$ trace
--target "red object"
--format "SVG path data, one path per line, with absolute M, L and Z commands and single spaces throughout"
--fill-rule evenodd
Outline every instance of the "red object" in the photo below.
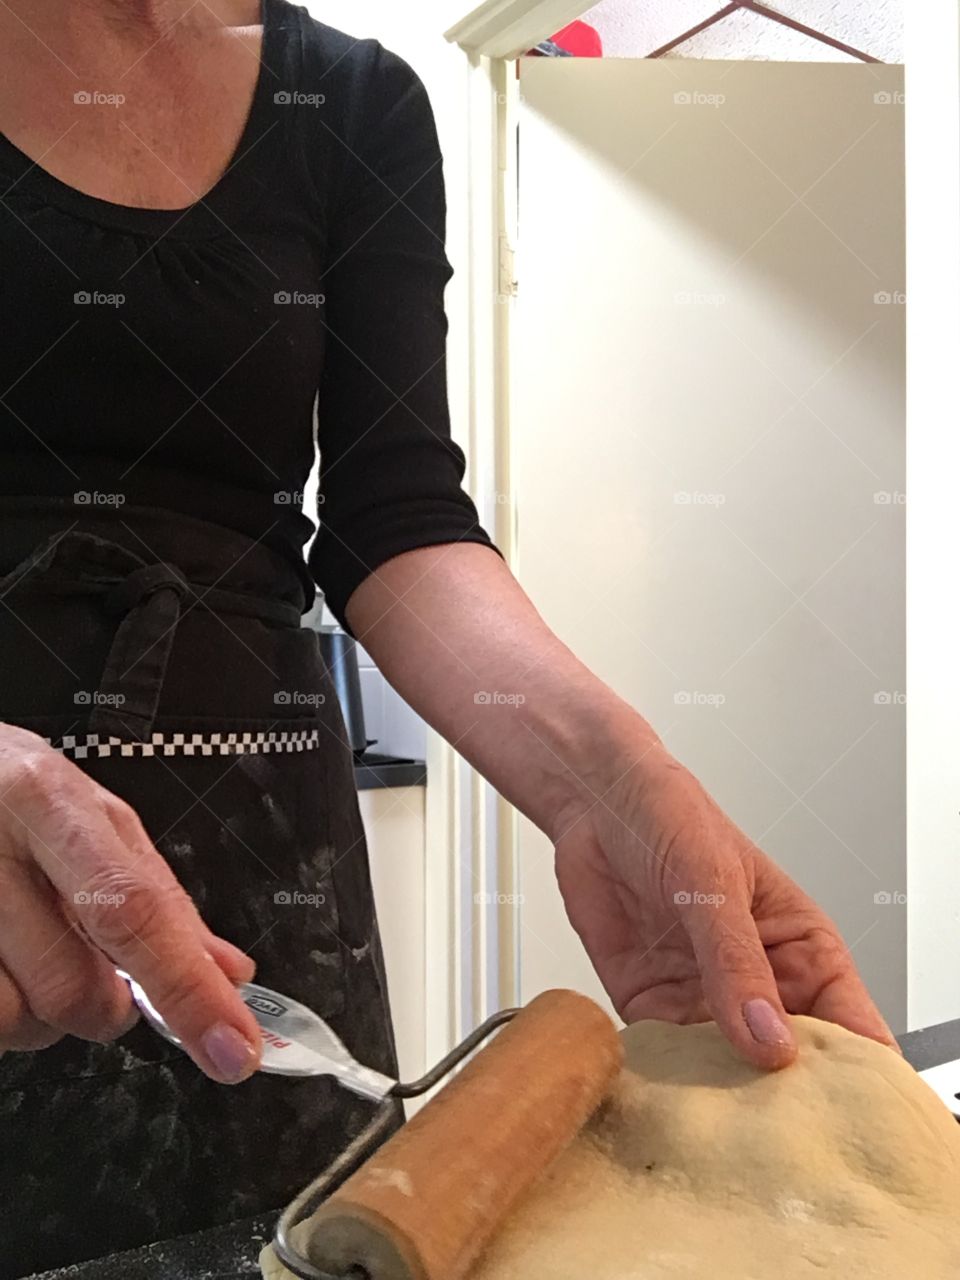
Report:
M 602 41 L 599 32 L 584 22 L 577 20 L 567 25 L 549 39 L 573 55 L 580 57 L 603 57 Z

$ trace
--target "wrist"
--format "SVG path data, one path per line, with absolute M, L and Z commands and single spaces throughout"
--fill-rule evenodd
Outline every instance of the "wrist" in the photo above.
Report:
M 597 714 L 578 721 L 576 737 L 567 756 L 570 766 L 564 776 L 553 818 L 547 833 L 554 842 L 591 811 L 603 806 L 615 792 L 626 786 L 643 794 L 675 761 L 652 726 L 628 704 L 616 697 L 614 705 L 599 706 Z

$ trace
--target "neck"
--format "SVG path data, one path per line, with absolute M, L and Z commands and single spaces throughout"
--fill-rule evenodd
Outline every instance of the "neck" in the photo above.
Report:
M 259 22 L 259 0 L 33 0 L 34 12 L 41 7 L 65 13 L 69 20 L 95 23 L 118 33 L 145 34 L 155 39 L 164 36 L 176 27 L 208 28 L 253 25 Z

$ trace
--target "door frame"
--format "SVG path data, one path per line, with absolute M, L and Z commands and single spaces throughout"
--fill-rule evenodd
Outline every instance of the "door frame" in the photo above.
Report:
M 589 6 L 581 0 L 485 0 L 481 4 L 468 10 L 445 33 L 445 38 L 460 45 L 466 52 L 494 59 L 514 60 L 545 38 L 581 16 Z
M 960 825 L 957 786 L 957 709 L 960 705 L 960 597 L 950 572 L 960 541 L 960 510 L 955 483 L 960 471 L 960 392 L 954 372 L 960 347 L 960 28 L 956 0 L 928 0 L 927 5 L 907 7 L 905 92 L 907 260 L 907 817 L 908 1027 L 912 1029 L 955 1018 L 960 1012 L 955 976 L 960 970 Z
M 489 1014 L 517 1003 L 519 989 L 517 921 L 502 896 L 515 894 L 518 816 L 515 811 L 439 734 L 429 732 L 427 751 L 428 779 L 426 814 L 426 1058 L 436 1061 Z M 467 489 L 477 506 L 479 517 L 511 568 L 515 568 L 514 516 L 509 467 L 509 359 L 516 220 L 516 117 L 519 95 L 515 63 L 464 50 L 464 131 L 467 230 L 459 318 L 466 335 L 465 365 L 455 375 L 460 438 L 468 459 Z

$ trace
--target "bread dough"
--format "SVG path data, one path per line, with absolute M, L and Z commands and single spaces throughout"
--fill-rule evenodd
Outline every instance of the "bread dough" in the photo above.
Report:
M 546 1274 L 554 1280 L 581 1280 L 586 1274 L 607 1280 L 841 1280 L 943 1280 L 960 1276 L 960 1125 L 898 1053 L 830 1024 L 795 1017 L 800 1056 L 795 1066 L 767 1075 L 740 1063 L 714 1023 L 682 1027 L 648 1020 L 624 1031 L 627 1065 L 615 1094 L 502 1231 L 475 1272 L 476 1280 L 529 1280 Z
M 828 1023 L 798 1016 L 791 1020 L 801 1048 L 797 1064 L 778 1073 L 761 1073 L 738 1060 L 714 1023 L 684 1026 L 645 1020 L 623 1031 L 627 1063 L 612 1096 L 511 1216 L 470 1275 L 477 1280 L 704 1280 L 957 1280 L 960 1275 L 960 1125 L 932 1091 L 896 1052 Z M 274 1262 L 263 1267 L 267 1280 L 286 1280 L 289 1274 Z

